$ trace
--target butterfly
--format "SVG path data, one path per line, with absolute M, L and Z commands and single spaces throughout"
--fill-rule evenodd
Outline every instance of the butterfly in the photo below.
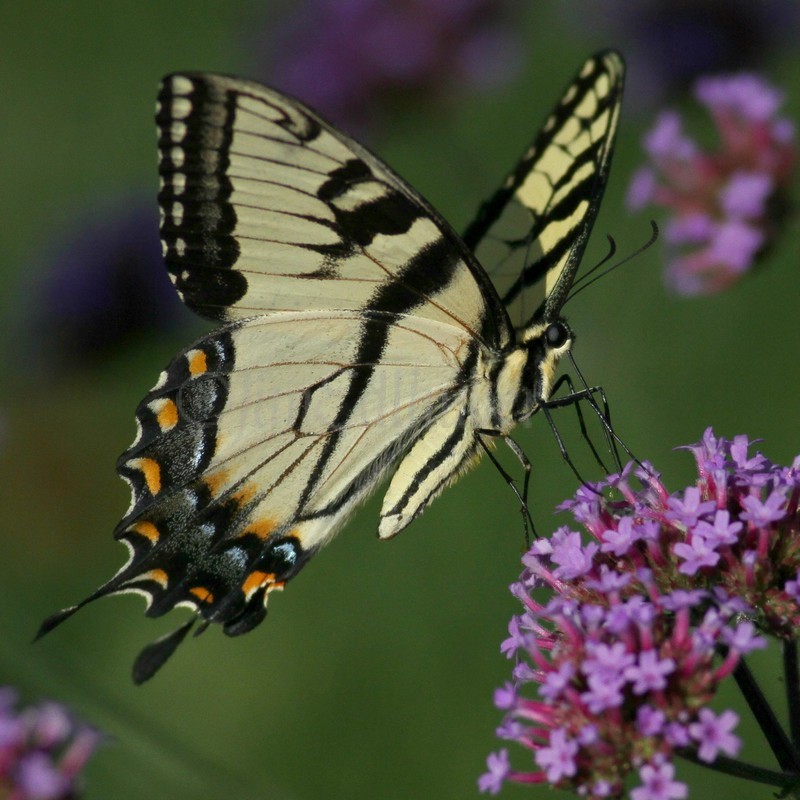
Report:
M 132 500 L 114 535 L 129 548 L 129 559 L 117 574 L 82 602 L 48 618 L 39 633 L 46 633 L 88 602 L 113 593 L 139 592 L 147 599 L 147 616 L 158 617 L 180 605 L 196 612 L 186 624 L 144 649 L 133 667 L 136 683 L 151 678 L 199 618 L 199 631 L 218 622 L 230 636 L 248 632 L 264 619 L 269 593 L 281 589 L 337 531 L 356 507 L 389 475 L 377 533 L 382 540 L 398 534 L 441 492 L 481 458 L 483 440 L 502 437 L 548 403 L 559 360 L 569 352 L 575 336 L 560 314 L 573 283 L 606 184 L 620 108 L 625 66 L 617 53 L 607 50 L 588 59 L 521 160 L 460 238 L 430 204 L 377 157 L 296 100 L 252 81 L 208 73 L 177 73 L 163 79 L 157 105 L 162 246 L 168 274 L 189 309 L 224 324 L 175 356 L 136 409 L 137 438 L 118 461 L 118 472 L 131 486 Z M 505 251 L 503 273 L 496 288 L 476 256 L 484 246 Z

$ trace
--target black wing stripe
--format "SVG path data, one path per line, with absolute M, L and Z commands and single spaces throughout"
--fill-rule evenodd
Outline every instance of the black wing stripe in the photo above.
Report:
M 214 75 L 186 73 L 166 77 L 159 96 L 160 168 L 163 185 L 159 198 L 163 214 L 162 235 L 168 272 L 185 302 L 197 312 L 215 319 L 232 320 L 254 313 L 307 308 L 307 297 L 317 297 L 317 308 L 365 309 L 373 290 L 358 288 L 357 282 L 370 281 L 380 285 L 402 280 L 404 293 L 417 293 L 413 313 L 463 326 L 494 348 L 508 344 L 511 334 L 506 313 L 489 280 L 448 224 L 411 188 L 367 150 L 336 131 L 300 103 L 254 83 Z M 429 247 L 434 238 L 446 242 L 458 264 L 459 287 L 437 284 L 437 298 L 402 277 L 407 263 Z M 333 288 L 331 280 L 356 281 L 348 288 Z M 271 244 L 293 246 L 297 251 L 277 253 Z M 310 285 L 292 284 L 291 277 L 314 280 Z
M 501 298 L 520 329 L 557 317 L 570 289 L 599 207 L 608 172 L 618 118 L 625 66 L 618 54 L 608 50 L 588 60 L 535 140 L 509 175 L 501 189 L 485 202 L 464 235 L 465 243 L 475 252 L 485 240 L 508 250 L 498 260 L 513 271 L 500 289 Z M 515 224 L 507 211 L 515 206 L 527 210 Z M 532 291 L 524 292 L 538 282 L 543 284 L 539 299 L 531 304 Z M 517 233 L 509 235 L 512 224 Z
M 373 311 L 385 311 L 397 314 L 407 313 L 425 300 L 426 295 L 435 293 L 448 285 L 458 262 L 457 255 L 441 238 L 422 251 L 408 264 L 399 277 L 401 282 L 391 283 L 380 288 L 367 306 Z M 323 451 L 297 505 L 302 509 L 312 495 L 337 446 L 340 435 L 337 429 L 345 427 L 348 419 L 354 412 L 361 397 L 366 393 L 374 368 L 370 366 L 365 366 L 353 372 L 348 389 L 341 402 Z M 386 325 L 376 320 L 366 320 L 363 324 L 356 361 L 362 365 L 380 362 L 390 331 Z M 408 285 L 417 287 L 425 294 L 409 289 Z

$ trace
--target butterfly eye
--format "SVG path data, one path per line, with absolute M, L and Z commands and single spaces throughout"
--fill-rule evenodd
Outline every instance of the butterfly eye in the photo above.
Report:
M 548 346 L 555 349 L 563 346 L 566 342 L 569 336 L 567 328 L 561 323 L 552 323 L 547 328 L 545 332 L 545 338 Z

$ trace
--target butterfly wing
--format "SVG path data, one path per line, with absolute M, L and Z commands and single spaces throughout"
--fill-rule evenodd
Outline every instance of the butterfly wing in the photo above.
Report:
M 476 439 L 469 398 L 477 379 L 479 352 L 501 354 L 515 341 L 506 307 L 514 309 L 525 288 L 547 274 L 547 307 L 559 308 L 571 283 L 604 184 L 616 116 L 611 98 L 620 87 L 621 66 L 610 56 L 587 64 L 590 73 L 563 101 L 530 152 L 467 233 L 470 245 L 492 238 L 512 200 L 534 219 L 534 244 L 543 252 L 538 264 L 529 262 L 501 301 L 473 254 L 428 203 L 374 156 L 299 103 L 256 83 L 210 74 L 177 74 L 164 79 L 158 105 L 163 250 L 168 271 L 184 301 L 198 313 L 228 323 L 175 357 L 137 409 L 138 438 L 120 458 L 118 471 L 132 486 L 132 503 L 115 534 L 131 551 L 127 564 L 83 603 L 60 612 L 41 626 L 44 633 L 89 601 L 108 594 L 135 591 L 145 595 L 151 617 L 185 604 L 230 634 L 243 633 L 262 621 L 269 593 L 285 584 L 341 525 L 355 506 L 405 453 L 385 496 L 379 533 L 383 538 L 399 531 L 476 458 Z M 137 682 L 149 678 L 185 636 L 192 621 L 143 651 L 133 671 Z M 588 110 L 593 95 L 610 110 Z
M 443 419 L 463 416 L 478 344 L 462 328 L 422 317 L 360 311 L 304 311 L 262 315 L 232 323 L 196 342 L 174 358 L 136 410 L 138 437 L 119 460 L 118 470 L 132 488 L 132 504 L 114 533 L 130 549 L 127 565 L 83 603 L 109 594 L 137 592 L 146 596 L 148 616 L 159 616 L 180 605 L 195 609 L 206 622 L 220 623 L 229 635 L 244 633 L 263 620 L 269 593 L 283 586 L 334 533 L 408 447 Z M 186 633 L 186 626 L 145 650 L 134 671 L 138 683 L 150 676 Z M 47 630 L 81 607 L 73 606 L 44 623 Z
M 460 326 L 491 347 L 500 349 L 511 340 L 510 324 L 490 280 L 452 229 L 426 201 L 375 156 L 295 100 L 256 83 L 218 75 L 172 74 L 163 81 L 158 103 L 161 233 L 167 269 L 185 304 L 202 315 L 225 321 L 269 312 L 314 309 L 365 309 L 412 314 Z
M 184 301 L 198 313 L 229 323 L 176 356 L 137 410 L 138 437 L 119 460 L 118 471 L 131 485 L 133 503 L 115 532 L 131 551 L 128 563 L 91 597 L 44 622 L 44 633 L 89 601 L 108 594 L 136 591 L 145 595 L 151 617 L 185 604 L 232 635 L 248 631 L 264 617 L 268 593 L 283 586 L 333 533 L 405 451 L 458 435 L 452 456 L 460 466 L 476 443 L 462 423 L 479 346 L 500 350 L 514 337 L 506 313 L 487 276 L 451 228 L 415 192 L 378 159 L 297 102 L 258 84 L 215 75 L 180 73 L 164 79 L 158 105 L 163 249 L 168 271 Z M 444 485 L 428 476 L 425 482 L 400 485 L 384 511 L 381 534 L 390 536 L 417 514 Z M 145 650 L 134 668 L 137 682 L 150 677 L 189 630 L 184 626 Z
M 464 241 L 483 263 L 498 265 L 490 273 L 516 330 L 524 330 L 536 322 L 557 317 L 572 285 L 605 189 L 619 116 L 624 77 L 624 64 L 620 55 L 613 51 L 605 51 L 588 59 L 566 91 L 539 134 L 498 191 L 483 204 L 477 216 L 464 233 Z

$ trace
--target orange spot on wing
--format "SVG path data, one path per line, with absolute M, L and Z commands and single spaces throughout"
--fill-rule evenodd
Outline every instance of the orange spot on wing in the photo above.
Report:
M 252 534 L 262 539 L 266 538 L 276 529 L 277 525 L 275 521 L 269 518 L 265 518 L 260 520 L 256 520 L 250 523 L 244 530 L 242 535 Z
M 141 579 L 151 580 L 159 584 L 162 588 L 166 588 L 168 581 L 168 575 L 163 569 L 153 569 L 141 575 Z
M 252 571 L 254 572 L 249 573 L 242 584 L 241 588 L 243 593 L 247 599 L 257 590 L 266 584 L 274 580 L 274 574 L 256 570 Z
M 156 416 L 158 424 L 162 431 L 167 431 L 174 427 L 179 422 L 179 416 L 177 406 L 174 401 L 170 399 L 165 399 Z
M 160 533 L 157 527 L 150 521 L 142 521 L 136 523 L 129 528 L 129 530 L 137 533 L 151 541 L 154 545 L 160 538 Z
M 188 366 L 190 374 L 193 376 L 202 374 L 208 371 L 208 367 L 206 353 L 201 350 L 193 350 L 187 353 Z
M 216 472 L 211 474 L 207 474 L 203 479 L 211 494 L 214 498 L 221 492 L 228 480 L 229 476 L 229 471 L 225 470 L 219 470 Z
M 152 495 L 157 495 L 161 488 L 161 468 L 156 460 L 149 458 L 138 458 L 128 462 L 131 467 L 141 470 L 144 476 L 148 489 Z
M 200 586 L 189 588 L 189 593 L 198 599 L 202 603 L 213 603 L 214 595 L 207 588 Z
M 239 505 L 244 505 L 248 503 L 253 499 L 257 492 L 257 487 L 255 483 L 247 483 L 238 491 L 232 495 L 232 499 Z

